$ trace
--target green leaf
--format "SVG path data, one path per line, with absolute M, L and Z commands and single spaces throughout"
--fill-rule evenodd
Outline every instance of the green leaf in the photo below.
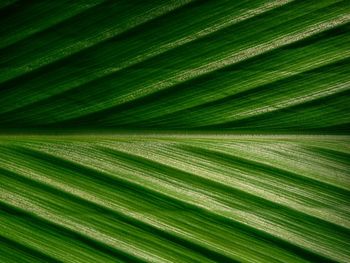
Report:
M 347 262 L 350 257 L 348 248 L 350 229 L 349 182 L 348 178 L 350 149 L 347 136 L 231 136 L 207 135 L 171 136 L 164 134 L 161 138 L 143 135 L 131 136 L 102 136 L 95 138 L 91 136 L 11 136 L 2 138 L 0 143 L 1 205 L 1 237 L 10 241 L 0 247 L 9 254 L 10 248 L 21 250 L 13 256 L 26 257 L 33 253 L 21 249 L 34 250 L 38 259 L 52 258 L 56 260 L 71 262 L 109 261 L 198 262 L 272 262 L 276 261 L 291 262 L 315 261 L 320 262 Z
M 323 0 L 313 1 L 291 0 L 117 0 L 52 1 L 2 0 L 0 7 L 0 262 L 250 262 L 350 262 L 350 139 L 350 6 L 347 0 Z
M 347 133 L 349 125 L 349 75 L 350 8 L 347 1 L 262 1 L 183 1 L 153 1 L 124 0 L 120 1 L 89 1 L 79 4 L 39 2 L 28 9 L 23 4 L 13 5 L 15 11 L 2 18 L 3 29 L 0 52 L 2 70 L 0 74 L 0 124 L 3 129 L 27 128 L 62 129 L 169 129 L 231 129 L 243 132 L 252 131 L 305 131 Z M 70 16 L 66 10 L 77 10 L 78 14 Z M 50 17 L 37 16 L 40 11 Z M 35 15 L 36 20 L 30 19 L 29 25 L 26 20 Z M 57 14 L 50 14 L 51 7 Z

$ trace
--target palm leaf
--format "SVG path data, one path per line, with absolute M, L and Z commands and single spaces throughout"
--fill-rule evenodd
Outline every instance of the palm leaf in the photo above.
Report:
M 44 1 L 8 0 L 0 3 L 0 137 L 0 262 L 350 262 L 350 182 L 349 178 L 350 76 L 350 6 L 347 1 L 333 0 L 305 1 L 279 0 L 208 1 L 174 0 L 130 0 Z
M 322 262 L 335 261 L 346 262 L 349 257 L 349 191 L 348 168 L 349 146 L 347 137 L 323 136 L 282 136 L 278 138 L 259 136 L 234 137 L 206 136 L 170 137 L 164 134 L 162 138 L 138 136 L 134 138 L 106 136 L 95 139 L 87 135 L 75 137 L 8 137 L 1 142 L 1 177 L 2 237 L 12 241 L 16 249 L 21 245 L 51 258 L 64 261 L 88 261 L 95 259 L 104 262 L 122 259 L 133 261 L 175 262 L 212 261 L 227 262 L 231 261 L 270 262 L 278 259 L 287 262 L 317 261 Z

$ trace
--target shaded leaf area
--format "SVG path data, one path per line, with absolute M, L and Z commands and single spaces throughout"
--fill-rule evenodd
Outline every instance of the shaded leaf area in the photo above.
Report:
M 350 151 L 349 138 L 344 136 L 209 136 L 180 135 L 144 136 L 140 135 L 120 136 L 2 136 L 0 141 L 0 258 L 2 262 L 342 262 L 350 262 L 350 199 L 349 161 Z
M 141 1 L 137 0 L 104 1 L 100 0 L 76 1 L 19 1 L 5 1 L 0 10 L 0 69 L 0 125 L 2 129 L 21 128 L 68 129 L 226 129 L 242 131 L 320 131 L 348 133 L 350 125 L 349 91 L 350 71 L 350 6 L 347 1 L 333 0 L 306 1 L 298 0 L 245 0 L 241 1 L 221 0 L 204 1 L 178 0 Z

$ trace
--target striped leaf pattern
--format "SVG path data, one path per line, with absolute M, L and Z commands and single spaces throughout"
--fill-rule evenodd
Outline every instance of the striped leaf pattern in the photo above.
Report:
M 350 224 L 349 182 L 348 178 L 350 147 L 347 137 L 337 136 L 282 136 L 275 138 L 260 136 L 230 136 L 184 137 L 164 135 L 160 138 L 136 136 L 134 138 L 106 136 L 95 138 L 86 135 L 75 137 L 7 137 L 1 140 L 0 148 L 1 200 L 1 236 L 8 247 L 0 247 L 8 253 L 19 249 L 21 254 L 14 253 L 21 258 L 74 262 L 114 262 L 118 261 L 141 262 L 346 262 L 350 259 L 349 246 Z
M 349 98 L 350 8 L 348 1 L 333 1 L 328 0 L 312 1 L 269 0 L 219 1 L 134 1 L 78 1 L 73 5 L 61 0 L 54 4 L 49 1 L 38 1 L 27 8 L 21 0 L 2 9 L 3 14 L 0 50 L 0 123 L 4 128 L 89 129 L 184 129 L 283 130 L 320 130 L 348 132 L 349 124 Z
M 0 0 L 0 262 L 224 262 L 254 262 L 350 262 L 350 17 L 350 3 L 346 0 L 109 0 Z

